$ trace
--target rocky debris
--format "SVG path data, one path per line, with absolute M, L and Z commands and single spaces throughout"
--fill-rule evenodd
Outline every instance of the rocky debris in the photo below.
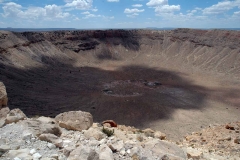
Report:
M 117 127 L 117 123 L 115 121 L 111 120 L 106 120 L 102 122 L 102 125 L 105 125 L 109 127 Z
M 194 155 L 197 157 L 196 155 L 199 155 L 201 151 L 204 155 L 201 154 L 203 158 L 207 155 L 214 158 L 213 154 L 213 152 L 215 156 L 226 157 L 230 159 L 234 159 L 234 157 L 240 157 L 240 149 L 239 138 L 240 122 L 236 122 L 234 123 L 230 123 L 226 125 L 212 126 L 208 126 L 210 127 L 202 130 L 203 131 L 198 132 L 194 132 L 190 135 L 186 136 L 184 141 L 180 142 L 177 142 L 180 144 L 185 147 L 189 147 L 197 149 L 202 149 L 198 151 L 200 152 L 193 151 L 195 152 L 190 151 L 188 155 Z M 219 159 L 223 159 L 225 158 L 221 158 Z
M 59 124 L 59 126 L 67 129 L 80 131 L 88 129 L 92 126 L 93 122 L 93 118 L 91 114 L 87 112 L 77 111 L 72 111 L 68 112 L 65 112 L 60 114 L 55 117 L 55 119 Z
M 0 83 L 0 109 L 2 109 L 2 108 L 7 106 L 8 99 L 5 85 L 1 82 Z
M 87 159 L 106 160 L 111 160 L 132 159 L 136 160 L 173 159 L 183 160 L 188 159 L 196 160 L 201 159 L 233 159 L 239 156 L 239 138 L 236 134 L 239 129 L 240 123 L 235 123 L 231 124 L 235 130 L 226 129 L 225 126 L 219 126 L 212 128 L 208 128 L 200 133 L 194 133 L 186 137 L 186 140 L 177 143 L 178 145 L 172 142 L 166 140 L 165 134 L 159 131 L 155 131 L 149 128 L 144 130 L 140 130 L 133 127 L 121 125 L 115 126 L 113 135 L 109 137 L 102 132 L 103 126 L 98 123 L 94 123 L 88 130 L 75 131 L 64 128 L 60 128 L 56 135 L 52 133 L 53 129 L 49 129 L 50 124 L 57 128 L 58 123 L 54 119 L 47 117 L 40 117 L 36 119 L 24 119 L 15 123 L 8 124 L 1 128 L 0 129 L 0 160 L 11 159 L 18 159 L 69 160 Z M 221 144 L 222 148 L 217 147 L 219 142 Z M 104 128 L 111 130 L 111 126 Z M 47 129 L 43 129 L 45 125 Z M 229 140 L 229 136 L 232 138 Z M 46 133 L 48 131 L 51 133 Z M 228 135 L 227 137 L 224 133 Z

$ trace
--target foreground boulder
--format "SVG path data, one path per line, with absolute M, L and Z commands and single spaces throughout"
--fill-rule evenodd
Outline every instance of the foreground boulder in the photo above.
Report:
M 84 146 L 81 145 L 71 152 L 67 160 L 81 160 L 79 159 L 85 160 L 83 159 L 88 160 L 99 160 L 99 154 L 94 150 L 88 147 Z
M 0 84 L 0 109 L 8 105 L 7 104 L 8 101 L 6 89 L 3 83 L 1 81 Z
M 65 112 L 60 114 L 55 117 L 55 119 L 59 124 L 60 127 L 70 130 L 73 130 L 80 131 L 89 129 L 92 126 L 93 122 L 93 118 L 91 114 L 87 112 L 77 111 L 71 111 L 69 112 Z
M 19 109 L 17 108 L 18 109 L 14 109 L 10 111 L 7 115 L 5 123 L 7 124 L 17 122 L 24 119 L 25 118 L 27 118 L 25 114 Z

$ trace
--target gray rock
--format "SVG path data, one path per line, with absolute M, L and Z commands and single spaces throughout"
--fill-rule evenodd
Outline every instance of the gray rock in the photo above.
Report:
M 42 155 L 38 153 L 34 153 L 36 154 L 33 154 L 33 160 L 39 160 L 42 156 Z
M 71 152 L 75 149 L 75 147 L 69 146 L 68 147 L 64 147 L 63 152 L 63 153 L 67 158 L 69 156 Z
M 77 111 L 71 111 L 69 112 L 65 112 L 60 114 L 55 117 L 55 119 L 59 124 L 60 127 L 70 130 L 75 130 L 80 131 L 89 129 L 92 126 L 93 122 L 93 118 L 91 114 L 87 112 Z
M 86 146 L 80 146 L 78 147 L 70 153 L 70 154 L 67 160 L 99 160 L 99 154 L 94 150 Z
M 166 155 L 171 158 L 173 158 L 186 159 L 187 157 L 186 153 L 179 147 L 175 144 L 166 141 L 156 140 L 158 139 L 153 139 L 145 143 L 145 149 L 148 149 L 152 151 L 153 153 L 153 155 L 163 157 L 165 155 Z
M 124 146 L 123 140 L 119 140 L 115 141 L 110 144 L 113 148 L 113 150 L 120 151 Z
M 112 150 L 106 145 L 104 144 L 100 146 L 99 159 L 102 160 L 113 160 L 113 155 Z
M 45 141 L 52 143 L 56 146 L 58 147 L 62 147 L 63 143 L 62 139 L 61 139 L 55 135 L 53 134 L 41 134 L 39 137 L 40 140 Z
M 89 130 L 84 131 L 84 136 L 89 139 L 89 138 L 93 137 L 97 140 L 103 140 L 101 139 L 105 138 L 105 134 L 97 129 L 91 128 L 87 129 Z
M 201 157 L 203 156 L 203 153 L 202 152 L 192 148 L 187 148 L 187 156 L 190 160 L 190 158 L 194 160 L 198 160 L 202 158 Z
M 10 111 L 7 115 L 5 122 L 7 124 L 11 123 L 15 123 L 19 121 L 25 119 L 23 118 L 27 118 L 25 114 L 19 109 L 17 108 L 18 109 L 14 109 Z
M 56 147 L 54 144 L 50 143 L 48 143 L 47 146 L 49 149 L 55 149 Z
M 27 120 L 23 122 L 31 133 L 33 133 L 33 135 L 38 136 L 42 134 L 46 134 L 48 133 L 53 134 L 57 136 L 60 136 L 61 134 L 61 129 L 57 126 L 59 125 L 49 122 L 51 123 L 45 123 L 44 121 L 36 120 Z
M 7 106 L 8 98 L 7 99 L 7 94 L 5 85 L 1 82 L 0 83 L 0 109 L 1 109 L 6 106 Z
M 6 145 L 0 145 L 0 157 L 5 153 L 11 149 L 10 146 Z
M 10 111 L 11 110 L 7 107 L 3 107 L 5 108 L 1 108 L 0 111 L 0 119 L 4 119 L 3 118 L 5 119 L 7 116 L 7 115 Z
M 8 150 L 10 151 L 6 154 L 6 158 L 7 157 L 11 159 L 13 159 L 17 157 L 21 159 L 22 160 L 32 160 L 33 158 L 30 154 L 30 150 L 28 149 L 21 149 L 17 150 Z

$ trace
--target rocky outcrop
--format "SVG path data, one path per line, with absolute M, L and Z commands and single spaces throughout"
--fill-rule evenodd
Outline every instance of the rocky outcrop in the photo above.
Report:
M 5 85 L 1 82 L 0 83 L 0 109 L 2 109 L 2 108 L 7 106 L 8 99 Z
M 159 131 L 155 131 L 149 128 L 144 130 L 140 130 L 133 127 L 119 125 L 116 127 L 104 126 L 105 129 L 110 130 L 114 129 L 114 133 L 111 137 L 104 134 L 102 124 L 94 123 L 87 129 L 79 131 L 74 131 L 70 129 L 62 128 L 55 129 L 62 122 L 48 117 L 40 117 L 36 119 L 24 119 L 15 123 L 5 125 L 4 127 L 0 128 L 0 159 L 26 159 L 61 160 L 76 160 L 81 159 L 102 160 L 125 159 L 143 159 L 147 160 L 160 159 L 177 159 L 179 160 L 192 159 L 196 160 L 201 159 L 233 159 L 239 157 L 239 153 L 232 150 L 233 148 L 229 147 L 230 143 L 226 143 L 227 147 L 219 149 L 218 144 L 225 144 L 220 142 L 234 142 L 234 148 L 240 147 L 239 138 L 234 134 L 239 133 L 239 124 L 235 123 L 208 129 L 200 133 L 202 134 L 195 133 L 186 137 L 186 141 L 175 143 L 167 140 L 165 135 Z M 83 120 L 89 114 L 85 112 L 77 111 L 78 115 L 74 112 L 70 114 L 64 113 L 69 116 L 74 115 L 82 116 Z M 231 133 L 230 138 L 221 138 L 222 133 Z M 208 143 L 205 147 L 198 144 Z M 207 146 L 209 146 L 209 150 L 205 150 Z M 213 136 L 217 133 L 218 131 L 218 136 Z M 225 151 L 232 151 L 230 152 L 223 152 Z M 81 117 L 76 118 L 81 119 Z M 215 142 L 215 137 L 217 141 Z
M 65 112 L 60 114 L 55 117 L 55 119 L 59 124 L 59 126 L 67 129 L 80 131 L 88 129 L 92 126 L 93 122 L 93 118 L 91 114 L 87 112 L 77 111 L 72 111 L 68 112 Z

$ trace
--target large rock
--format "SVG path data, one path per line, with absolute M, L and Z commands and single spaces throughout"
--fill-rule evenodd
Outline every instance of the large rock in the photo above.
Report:
M 51 134 L 41 134 L 39 137 L 40 140 L 49 142 L 53 144 L 58 147 L 62 147 L 63 143 L 63 140 L 56 136 L 57 135 Z
M 187 153 L 188 159 L 198 160 L 202 158 L 201 157 L 203 156 L 203 153 L 200 151 L 196 149 L 191 148 L 187 148 Z
M 173 159 L 180 159 L 184 160 L 187 159 L 187 154 L 179 147 L 175 144 L 166 141 L 156 140 L 158 139 L 155 139 L 151 140 L 146 143 L 145 144 L 145 149 L 152 151 L 153 155 L 160 157 L 162 157 L 166 156 Z
M 4 126 L 5 124 L 6 119 L 7 115 L 10 111 L 11 110 L 7 107 L 0 109 L 0 128 Z
M 84 136 L 89 139 L 92 137 L 93 137 L 97 140 L 99 140 L 103 139 L 106 135 L 102 132 L 97 129 L 91 128 L 89 129 L 84 132 Z
M 9 151 L 6 155 L 6 157 L 10 158 L 8 159 L 13 159 L 17 157 L 20 159 L 27 160 L 32 160 L 33 158 L 30 154 L 30 150 L 28 149 L 21 149 L 17 150 L 9 150 Z
M 10 111 L 7 115 L 5 122 L 7 124 L 11 123 L 15 123 L 19 121 L 25 119 L 23 118 L 27 118 L 25 114 L 19 109 L 17 108 L 18 109 L 14 109 Z
M 113 160 L 113 158 L 114 160 L 112 151 L 108 146 L 104 144 L 100 146 L 100 150 L 99 157 L 100 160 Z
M 58 126 L 54 120 L 53 118 L 52 121 L 48 118 L 46 118 L 50 121 L 44 121 L 41 117 L 40 119 L 34 120 L 27 120 L 23 122 L 27 127 L 30 132 L 34 134 L 32 135 L 38 136 L 42 134 L 49 134 L 47 133 L 53 134 L 57 136 L 60 136 L 61 134 L 61 130 Z
M 77 111 L 72 111 L 68 112 L 65 112 L 60 114 L 55 117 L 55 120 L 58 122 L 60 127 L 65 128 L 69 130 L 75 130 L 80 131 L 89 129 L 92 126 L 93 122 L 93 118 L 91 114 L 87 112 Z
M 94 150 L 86 146 L 80 146 L 78 147 L 70 153 L 70 154 L 67 160 L 99 160 L 99 154 Z
M 3 83 L 1 81 L 0 84 L 0 109 L 8 105 L 7 104 L 8 101 L 6 89 Z

